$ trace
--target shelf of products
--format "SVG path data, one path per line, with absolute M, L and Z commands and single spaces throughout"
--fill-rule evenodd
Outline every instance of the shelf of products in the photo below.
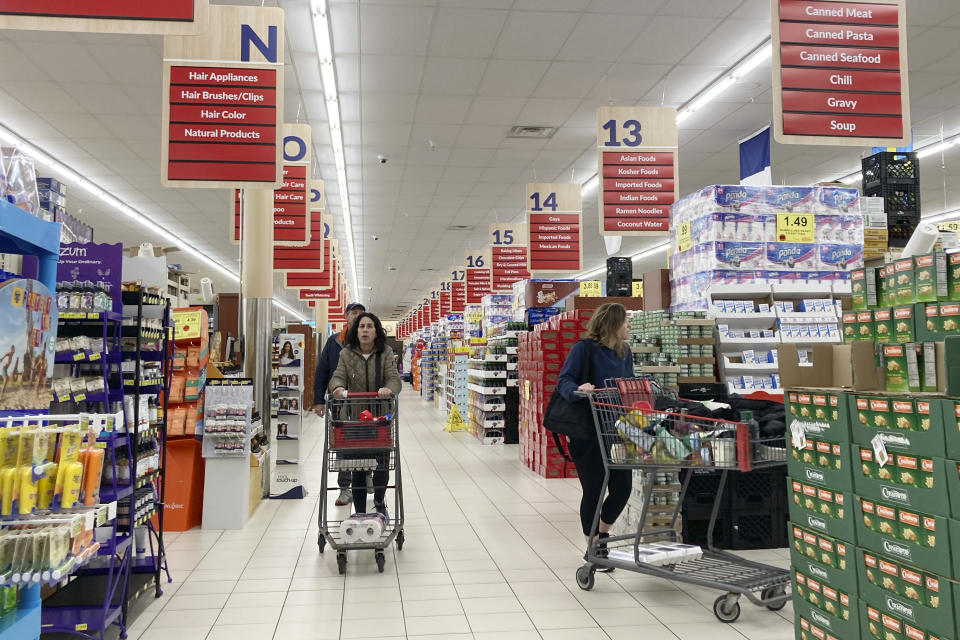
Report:
M 699 312 L 678 312 L 652 311 L 628 313 L 631 349 L 634 355 L 634 373 L 639 376 L 651 376 L 663 387 L 677 390 L 681 384 L 715 384 L 714 321 Z
M 300 439 L 303 434 L 303 402 L 305 346 L 305 339 L 302 334 L 277 332 L 274 336 L 272 357 L 273 391 L 275 406 L 275 428 L 272 435 L 271 448 L 276 454 L 272 460 L 269 494 L 271 498 L 300 499 L 306 495 L 303 479 L 303 452 L 300 446 Z M 249 437 L 243 436 L 242 443 L 245 458 L 249 458 L 251 442 Z M 253 402 L 252 387 L 243 386 L 239 388 L 245 398 L 249 391 L 249 404 Z M 245 418 L 245 424 L 251 424 L 253 409 L 248 407 L 248 414 Z M 225 393 L 228 387 L 218 387 L 215 394 Z

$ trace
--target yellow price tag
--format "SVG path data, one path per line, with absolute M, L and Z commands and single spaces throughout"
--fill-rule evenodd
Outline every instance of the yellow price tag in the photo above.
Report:
M 75 625 L 75 630 L 78 631 L 85 631 L 89 628 L 87 623 L 80 623 Z
M 643 298 L 643 281 L 634 281 L 632 284 L 632 297 L 638 297 Z
M 89 357 L 90 362 L 91 361 L 96 361 L 100 359 L 101 355 L 100 353 L 92 353 Z
M 781 242 L 796 243 L 815 243 L 815 220 L 813 214 L 805 213 L 776 213 L 776 232 L 777 240 Z
M 85 401 L 85 393 L 81 393 L 77 394 L 73 394 L 73 400 L 76 402 L 81 402 Z
M 960 220 L 941 222 L 937 224 L 937 229 L 940 231 L 948 231 L 958 233 L 960 233 Z
M 80 361 L 85 359 L 86 355 L 84 352 L 78 352 L 73 355 L 73 360 L 76 361 Z
M 678 252 L 683 252 L 689 250 L 692 246 L 691 226 L 689 221 L 685 221 L 680 224 L 677 229 L 677 234 Z
M 524 381 L 524 398 L 527 400 L 531 399 L 530 398 L 530 380 L 528 379 Z
M 600 281 L 583 281 L 579 283 L 579 295 L 582 297 L 602 297 L 602 286 Z

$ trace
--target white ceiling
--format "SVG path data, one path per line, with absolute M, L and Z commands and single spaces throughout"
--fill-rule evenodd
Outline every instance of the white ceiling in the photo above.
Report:
M 466 250 L 484 245 L 488 223 L 521 218 L 524 183 L 532 181 L 585 181 L 595 173 L 595 110 L 599 105 L 683 104 L 769 35 L 769 0 L 330 0 L 330 7 L 361 299 L 384 317 L 396 316 L 419 299 Z M 161 38 L 8 31 L 0 35 L 0 122 L 225 264 L 236 265 L 238 249 L 228 241 L 230 195 L 221 190 L 165 189 L 159 183 Z M 960 4 L 955 0 L 912 0 L 908 7 L 911 102 L 916 144 L 960 131 Z M 771 119 L 769 65 L 764 65 L 680 127 L 681 192 L 738 179 L 737 141 Z M 287 11 L 286 118 L 312 123 L 317 175 L 324 178 L 337 233 L 344 233 L 308 0 L 266 0 Z M 803 184 L 852 172 L 869 149 L 774 145 L 773 156 L 776 182 Z M 960 207 L 960 148 L 922 162 L 924 212 Z M 75 189 L 68 198 L 71 212 L 94 225 L 98 241 L 137 243 L 145 234 Z M 584 200 L 585 267 L 599 266 L 606 255 L 597 228 L 596 195 Z M 545 125 L 559 127 L 550 140 L 505 139 L 511 125 Z M 622 253 L 633 253 L 652 241 L 627 237 Z M 474 231 L 449 231 L 448 225 L 475 225 Z M 647 268 L 663 262 L 662 255 L 637 267 Z M 379 165 L 378 153 L 391 159 Z

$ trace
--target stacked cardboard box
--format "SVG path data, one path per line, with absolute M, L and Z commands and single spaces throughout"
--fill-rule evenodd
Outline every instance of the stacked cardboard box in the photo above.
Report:
M 561 313 L 538 325 L 530 333 L 520 333 L 518 337 L 518 370 L 520 405 L 519 416 L 519 439 L 521 459 L 525 465 L 540 475 L 547 478 L 576 477 L 576 471 L 572 463 L 565 461 L 563 454 L 557 447 L 553 435 L 542 427 L 542 418 L 551 395 L 555 390 L 560 371 L 568 353 L 575 343 L 585 334 L 587 323 L 592 315 L 593 310 L 577 310 Z
M 960 549 L 960 432 L 957 428 L 960 400 L 933 394 L 896 395 L 881 391 L 840 392 L 832 389 L 796 389 L 787 392 L 788 437 L 790 441 L 788 496 L 791 517 L 790 534 L 794 605 L 798 638 L 858 638 L 938 640 L 960 637 L 958 625 L 960 558 L 955 550 Z

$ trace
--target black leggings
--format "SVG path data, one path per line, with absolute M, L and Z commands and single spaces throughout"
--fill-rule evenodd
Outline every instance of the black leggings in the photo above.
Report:
M 621 469 L 611 470 L 607 489 L 608 493 L 605 499 L 601 494 L 603 489 L 604 467 L 599 443 L 596 438 L 584 439 L 569 438 L 569 452 L 577 470 L 582 489 L 582 495 L 580 507 L 580 517 L 584 535 L 590 536 L 596 509 L 598 504 L 602 499 L 601 519 L 604 523 L 613 524 L 622 512 L 628 502 L 632 486 L 632 471 Z
M 366 479 L 368 471 L 354 471 L 352 477 L 353 488 L 352 489 L 355 513 L 366 513 L 367 495 L 367 490 Z M 374 496 L 374 505 L 382 504 L 384 501 L 389 481 L 389 470 L 381 470 L 379 469 L 372 472 L 373 476 Z

